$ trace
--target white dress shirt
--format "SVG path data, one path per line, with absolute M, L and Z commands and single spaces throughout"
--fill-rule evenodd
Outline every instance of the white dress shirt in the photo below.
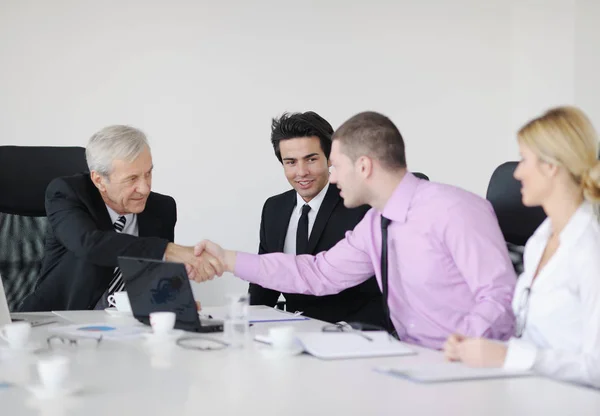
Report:
M 303 205 L 307 204 L 297 192 L 297 200 L 296 205 L 291 215 L 285 240 L 284 245 L 284 253 L 296 255 L 296 238 L 298 223 L 301 216 Z M 309 238 L 317 215 L 321 205 L 329 188 L 329 182 L 308 204 L 311 208 L 308 214 L 308 234 Z
M 524 254 L 524 271 L 517 283 L 513 300 L 513 307 L 518 322 L 527 313 L 522 337 L 510 339 L 504 367 L 508 369 L 531 369 L 537 373 L 562 380 L 600 387 L 600 225 L 591 203 L 585 201 L 573 215 L 559 236 L 559 245 L 555 253 L 541 270 L 533 283 L 533 278 L 547 243 L 552 233 L 550 220 L 546 219 L 527 242 Z M 530 291 L 527 312 L 523 309 L 528 287 Z
M 136 214 L 129 213 L 125 215 L 126 221 L 125 226 L 121 232 L 127 234 L 135 236 L 139 236 L 138 229 L 137 218 Z M 113 225 L 121 215 L 116 212 L 107 205 L 106 205 L 111 221 Z

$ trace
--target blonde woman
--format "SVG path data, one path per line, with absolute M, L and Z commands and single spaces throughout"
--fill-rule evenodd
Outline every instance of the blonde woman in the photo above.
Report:
M 598 161 L 598 139 L 592 124 L 582 111 L 573 107 L 560 107 L 551 110 L 526 124 L 518 133 L 521 160 L 513 176 L 521 182 L 522 201 L 527 206 L 542 206 L 548 217 L 526 243 L 524 258 L 524 271 L 518 280 L 513 301 L 513 308 L 517 321 L 515 336 L 505 343 L 478 338 L 466 338 L 458 334 L 452 335 L 444 345 L 445 356 L 450 360 L 463 362 L 472 366 L 530 370 L 553 378 L 600 387 L 600 227 L 594 206 L 600 199 L 600 165 Z

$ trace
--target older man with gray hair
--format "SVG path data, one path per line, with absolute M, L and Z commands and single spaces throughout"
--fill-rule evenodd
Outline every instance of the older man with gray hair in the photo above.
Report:
M 104 128 L 92 136 L 86 148 L 86 157 L 90 173 L 54 179 L 46 190 L 46 210 L 49 223 L 49 233 L 46 241 L 44 261 L 35 291 L 21 305 L 21 311 L 100 309 L 107 306 L 107 296 L 124 289 L 124 282 L 116 261 L 119 256 L 141 257 L 185 263 L 192 277 L 209 275 L 215 272 L 222 273 L 220 264 L 210 256 L 196 261 L 192 248 L 174 244 L 174 229 L 177 217 L 175 199 L 151 191 L 153 167 L 150 147 L 144 132 L 130 126 L 116 125 Z

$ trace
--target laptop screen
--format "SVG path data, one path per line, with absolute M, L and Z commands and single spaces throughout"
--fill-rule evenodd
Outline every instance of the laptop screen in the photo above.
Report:
M 167 311 L 176 313 L 176 321 L 175 328 L 194 331 L 200 327 L 200 323 L 196 304 L 184 264 L 145 259 L 123 257 L 119 257 L 118 262 L 125 282 L 125 286 L 130 302 L 134 317 L 140 321 L 149 324 L 149 316 L 151 312 Z

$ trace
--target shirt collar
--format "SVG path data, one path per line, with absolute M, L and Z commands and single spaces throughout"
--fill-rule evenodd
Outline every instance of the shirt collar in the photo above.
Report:
M 302 210 L 303 205 L 308 204 L 311 208 L 311 212 L 318 212 L 327 192 L 329 188 L 329 181 L 318 194 L 313 198 L 312 198 L 310 202 L 306 203 L 301 196 L 297 192 L 296 210 L 300 215 Z
M 113 225 L 121 215 L 119 214 L 107 205 L 106 206 L 107 210 L 109 214 L 111 221 Z M 126 219 L 126 224 L 130 224 L 133 219 L 134 214 L 133 213 L 129 213 L 129 214 L 124 215 Z
M 578 239 L 587 229 L 592 221 L 596 221 L 596 213 L 595 215 L 593 204 L 587 201 L 584 201 L 572 216 L 563 230 L 561 231 L 560 238 L 561 243 L 569 244 L 578 240 Z
M 406 222 L 408 210 L 414 195 L 421 180 L 413 175 L 413 174 L 407 171 L 387 202 L 382 211 L 382 215 L 390 220 L 402 223 Z
M 568 245 L 576 241 L 579 237 L 589 226 L 591 221 L 597 221 L 597 219 L 593 204 L 587 201 L 584 201 L 571 217 L 560 234 L 559 240 L 561 244 Z M 534 235 L 541 236 L 546 240 L 550 238 L 552 231 L 551 223 L 549 218 L 546 218 L 540 227 L 535 231 Z

